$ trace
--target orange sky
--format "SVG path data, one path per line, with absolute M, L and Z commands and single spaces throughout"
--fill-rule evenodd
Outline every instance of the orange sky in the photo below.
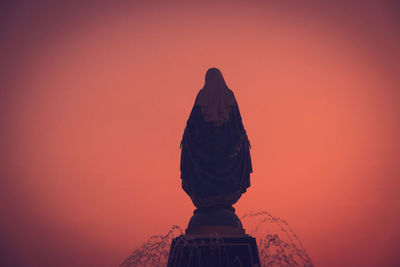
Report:
M 400 97 L 398 72 L 400 59 L 399 5 L 394 1 L 301 2 L 233 1 L 210 1 L 154 2 L 144 5 L 145 1 L 114 4 L 81 5 L 24 1 L 19 4 L 3 5 L 1 9 L 0 23 L 0 263 L 13 263 L 22 266 L 116 266 L 151 235 L 166 232 L 173 223 L 185 227 L 193 211 L 193 205 L 181 188 L 179 174 L 180 140 L 196 94 L 203 84 L 205 71 L 210 67 L 220 68 L 228 85 L 235 93 L 252 147 L 253 173 L 251 177 L 252 185 L 235 206 L 239 215 L 249 211 L 265 210 L 288 221 L 303 243 L 315 266 L 393 266 L 400 263 L 400 186 L 399 173 Z

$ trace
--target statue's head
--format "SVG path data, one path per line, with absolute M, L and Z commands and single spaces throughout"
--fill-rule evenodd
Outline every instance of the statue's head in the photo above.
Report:
M 205 76 L 205 87 L 219 86 L 223 86 L 227 87 L 225 81 L 221 72 L 219 69 L 213 67 L 208 69 Z

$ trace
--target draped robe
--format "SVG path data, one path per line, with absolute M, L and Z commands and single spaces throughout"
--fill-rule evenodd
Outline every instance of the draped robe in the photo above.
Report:
M 250 154 L 250 143 L 243 125 L 241 115 L 235 98 L 232 91 L 226 87 L 224 93 L 231 98 L 231 101 L 225 101 L 226 107 L 226 117 L 221 121 L 215 121 L 207 119 L 207 98 L 203 87 L 198 94 L 186 125 L 181 143 L 181 158 L 180 165 L 182 184 L 182 188 L 190 197 L 197 208 L 201 208 L 215 206 L 230 206 L 238 201 L 240 197 L 250 185 L 250 174 L 252 171 L 252 166 Z

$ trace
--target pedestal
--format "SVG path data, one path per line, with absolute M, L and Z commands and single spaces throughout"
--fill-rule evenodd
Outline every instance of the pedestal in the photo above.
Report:
M 239 218 L 236 216 L 235 211 L 232 207 L 214 207 L 205 209 L 197 209 L 189 222 L 185 235 L 179 236 L 172 241 L 168 262 L 168 267 L 240 267 L 260 267 L 260 263 L 257 245 L 255 238 L 246 235 Z
M 193 236 L 183 235 L 176 238 L 172 241 L 168 263 L 168 267 L 237 267 L 260 267 L 260 262 L 255 238 L 251 237 L 247 235 L 239 237 L 217 237 Z

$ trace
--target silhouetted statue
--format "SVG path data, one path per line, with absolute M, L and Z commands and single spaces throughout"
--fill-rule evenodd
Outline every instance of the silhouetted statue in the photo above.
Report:
M 172 240 L 167 267 L 181 267 L 236 266 L 249 267 L 260 266 L 260 262 L 256 240 L 245 233 L 243 226 L 232 205 L 236 203 L 250 185 L 250 175 L 252 168 L 250 153 L 250 143 L 243 125 L 238 105 L 232 91 L 228 88 L 220 71 L 215 68 L 209 68 L 206 74 L 204 87 L 199 91 L 186 126 L 181 143 L 181 171 L 182 187 L 197 208 L 190 219 L 184 235 L 178 236 Z
M 233 206 L 250 185 L 250 174 L 252 170 L 252 166 L 249 148 L 250 144 L 243 124 L 238 105 L 233 93 L 226 84 L 221 71 L 216 68 L 209 68 L 206 74 L 204 87 L 199 91 L 185 129 L 181 143 L 181 163 L 180 167 L 183 189 L 190 197 L 197 208 L 203 208 L 215 206 Z

